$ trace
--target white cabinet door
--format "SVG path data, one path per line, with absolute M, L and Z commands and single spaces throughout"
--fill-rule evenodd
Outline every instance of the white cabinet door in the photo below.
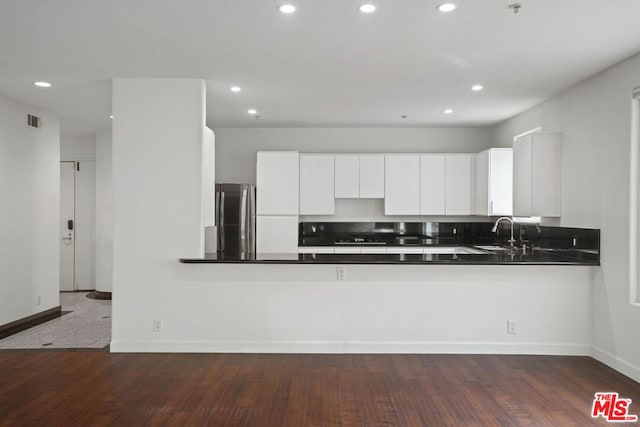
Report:
M 385 156 L 382 154 L 361 154 L 359 157 L 359 170 L 360 174 L 359 181 L 359 198 L 385 198 Z
M 514 216 L 535 216 L 556 217 L 561 215 L 561 171 L 562 149 L 562 136 L 558 134 L 531 134 L 514 141 L 513 168 L 514 177 L 513 194 Z
M 475 155 L 474 188 L 474 198 L 473 215 L 489 215 L 489 201 L 490 197 L 489 192 L 489 185 L 490 177 L 489 154 L 490 150 L 485 150 Z
M 420 156 L 420 214 L 425 215 L 445 215 L 445 155 L 434 154 L 432 155 L 424 155 Z
M 420 156 L 416 155 L 385 155 L 385 215 L 420 215 Z
M 298 216 L 257 216 L 256 221 L 256 253 L 298 253 Z
M 473 212 L 475 215 L 494 216 L 508 216 L 512 215 L 513 175 L 513 150 L 509 148 L 493 148 L 477 154 L 475 158 L 475 172 L 474 187 L 475 191 L 474 200 L 474 208 Z
M 510 148 L 495 148 L 488 151 L 490 155 L 489 162 L 489 215 L 498 216 L 511 216 L 513 211 L 513 150 Z
M 528 135 L 514 141 L 513 148 L 513 216 L 532 216 L 532 207 L 531 203 L 532 187 L 532 136 Z
M 300 154 L 300 215 L 333 215 L 335 211 L 334 170 L 334 156 L 323 154 Z
M 471 178 L 472 166 L 471 164 L 472 154 L 446 154 L 446 215 L 471 215 L 471 198 L 472 194 L 471 187 Z
M 335 154 L 335 198 L 360 198 L 360 179 L 359 154 Z
M 257 195 L 256 199 L 258 215 L 298 215 L 299 203 L 299 153 L 294 151 L 262 151 L 257 153 L 257 170 L 256 183 Z

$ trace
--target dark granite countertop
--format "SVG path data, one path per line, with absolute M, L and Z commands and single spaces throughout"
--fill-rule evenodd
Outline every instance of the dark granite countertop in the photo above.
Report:
M 510 251 L 495 251 L 484 254 L 326 254 L 253 254 L 243 258 L 237 256 L 227 256 L 214 253 L 207 253 L 203 258 L 185 258 L 179 260 L 183 263 L 235 263 L 258 264 L 398 264 L 421 265 L 431 264 L 466 265 L 573 265 L 596 266 L 601 265 L 597 256 L 587 251 L 573 250 L 552 250 L 537 249 L 524 253 L 520 250 Z

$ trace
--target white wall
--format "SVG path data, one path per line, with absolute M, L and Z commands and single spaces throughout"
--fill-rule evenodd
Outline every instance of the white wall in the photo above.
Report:
M 141 295 L 154 310 L 141 306 L 128 317 L 134 319 L 127 334 L 119 333 L 110 346 L 112 351 L 171 352 L 309 352 L 430 353 L 575 354 L 588 356 L 590 349 L 590 282 L 593 271 L 592 267 L 551 266 L 346 265 L 346 281 L 337 281 L 336 265 L 292 265 L 176 264 L 167 283 L 157 283 L 164 296 Z M 151 316 L 162 319 L 164 331 L 151 333 Z M 507 334 L 507 320 L 517 320 L 518 334 Z
M 562 167 L 562 215 L 559 222 L 564 226 L 601 228 L 601 268 L 594 281 L 593 290 L 593 336 L 594 356 L 640 381 L 640 308 L 629 305 L 628 260 L 628 243 L 630 154 L 631 90 L 640 85 L 640 54 L 611 68 L 581 83 L 552 99 L 496 127 L 496 141 L 503 146 L 509 146 L 514 135 L 541 125 L 544 131 L 561 131 L 564 136 Z
M 96 290 L 103 292 L 112 292 L 113 271 L 113 208 L 112 165 L 112 134 L 111 130 L 96 133 L 95 138 L 96 176 L 96 277 L 95 282 Z
M 477 152 L 495 146 L 492 128 L 241 128 L 215 128 L 216 136 L 216 182 L 233 182 L 256 183 L 256 152 L 262 150 L 295 150 L 303 152 Z
M 172 310 L 174 294 L 186 292 L 195 301 L 202 296 L 176 287 L 175 272 L 180 257 L 196 257 L 204 254 L 202 207 L 202 159 L 205 118 L 205 81 L 193 79 L 114 79 L 113 84 L 113 213 L 113 317 L 112 338 L 114 342 L 125 340 L 143 340 L 152 330 L 152 319 L 167 317 L 166 310 Z M 184 311 L 181 316 L 190 317 L 189 311 Z
M 60 158 L 60 139 L 58 118 L 0 97 L 0 260 L 0 325 L 5 324 L 59 305 L 59 256 L 60 234 L 59 230 Z M 25 123 L 27 113 L 34 114 L 43 118 L 44 127 L 40 129 L 26 128 Z M 41 304 L 37 305 L 37 296 L 41 296 Z
M 96 141 L 95 137 L 92 133 L 91 135 L 61 135 L 60 140 L 60 160 L 96 160 Z

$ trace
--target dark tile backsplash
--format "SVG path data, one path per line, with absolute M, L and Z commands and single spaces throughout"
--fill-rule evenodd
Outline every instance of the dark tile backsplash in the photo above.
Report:
M 416 245 L 439 244 L 490 244 L 507 245 L 510 234 L 510 225 L 508 221 L 501 221 L 497 233 L 491 232 L 494 222 L 384 222 L 300 222 L 299 227 L 299 244 L 303 246 L 332 245 L 338 240 L 357 237 L 381 240 L 389 244 Z M 533 247 L 553 249 L 579 249 L 599 252 L 600 244 L 600 230 L 579 228 L 541 226 L 526 224 L 514 224 L 514 237 L 517 241 L 517 245 L 524 243 Z

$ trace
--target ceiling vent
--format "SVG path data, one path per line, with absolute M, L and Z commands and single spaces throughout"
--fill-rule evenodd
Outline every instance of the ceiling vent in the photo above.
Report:
M 28 114 L 27 113 L 26 122 L 26 126 L 32 128 L 38 128 L 38 129 L 42 127 L 42 119 L 39 117 L 34 115 Z

